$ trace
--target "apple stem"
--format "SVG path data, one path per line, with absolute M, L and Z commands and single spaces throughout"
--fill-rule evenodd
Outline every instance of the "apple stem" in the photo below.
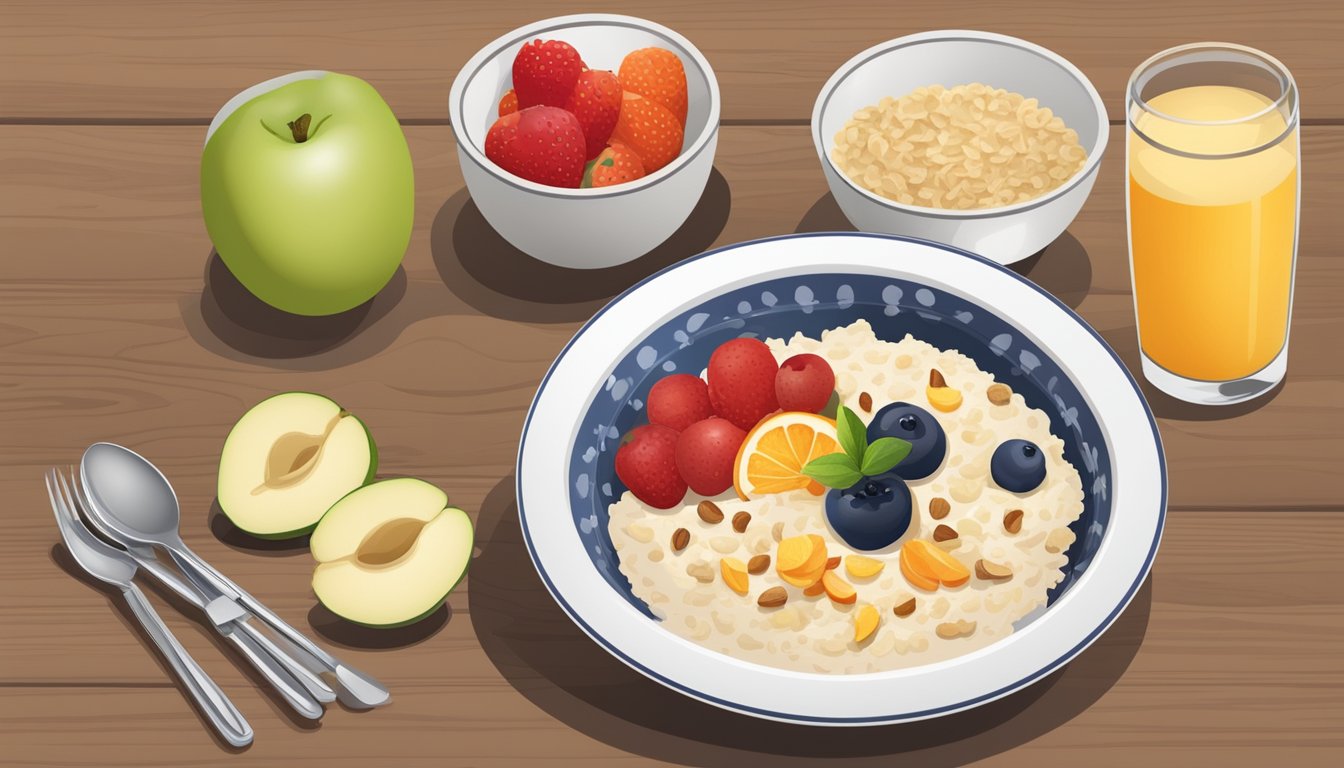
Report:
M 298 143 L 304 143 L 308 138 L 308 133 L 311 120 L 311 114 L 305 113 L 287 124 L 291 131 L 295 142 Z

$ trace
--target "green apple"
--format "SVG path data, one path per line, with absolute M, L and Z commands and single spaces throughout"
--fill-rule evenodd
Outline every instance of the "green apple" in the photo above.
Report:
M 431 484 L 412 478 L 382 480 L 354 491 L 334 504 L 317 525 L 309 544 L 317 564 L 311 585 L 319 600 L 332 612 L 352 622 L 373 627 L 403 626 L 425 618 L 436 610 L 465 574 L 473 549 L 473 527 L 464 511 L 448 506 L 447 494 Z
M 377 449 L 367 429 L 360 420 L 326 397 L 306 392 L 288 392 L 268 398 L 249 410 L 230 431 L 221 454 L 216 497 L 223 512 L 238 528 L 256 537 L 275 539 L 293 538 L 309 532 L 335 502 L 371 480 L 377 468 Z
M 414 180 L 410 152 L 398 121 L 376 90 L 358 77 L 311 70 L 292 74 L 250 87 L 225 105 L 210 126 L 201 162 L 201 203 L 208 233 L 226 266 L 251 293 L 278 309 L 301 315 L 330 315 L 353 308 L 371 299 L 393 276 L 409 243 L 414 213 Z

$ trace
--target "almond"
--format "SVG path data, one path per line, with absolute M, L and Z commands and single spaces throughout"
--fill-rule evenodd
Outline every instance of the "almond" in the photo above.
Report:
M 689 531 L 684 528 L 678 528 L 673 533 L 671 539 L 671 544 L 673 551 L 678 552 L 684 550 L 689 543 L 690 537 Z
M 739 533 L 744 532 L 748 526 L 752 518 L 749 512 L 743 511 L 739 511 L 732 518 L 732 528 Z
M 986 393 L 987 398 L 993 405 L 1007 405 L 1011 400 L 1012 391 L 1007 385 L 1000 383 L 994 383 L 987 388 Z
M 873 404 L 872 397 L 867 391 L 859 393 L 859 406 L 866 412 L 871 412 Z
M 1021 529 L 1024 513 L 1023 509 L 1013 509 L 1006 513 L 1004 517 L 1003 524 L 1006 531 L 1013 534 L 1018 533 Z
M 894 606 L 893 611 L 896 616 L 904 618 L 912 614 L 916 608 L 916 598 L 913 597 L 904 602 Z
M 827 559 L 825 569 L 830 570 L 836 569 L 841 563 L 841 556 L 832 556 Z
M 757 575 L 764 573 L 769 567 L 771 559 L 769 555 L 765 554 L 760 554 L 754 556 L 749 559 L 747 566 L 748 574 Z
M 944 497 L 935 497 L 929 501 L 929 512 L 931 517 L 936 520 L 940 520 L 946 517 L 950 512 L 950 504 Z
M 975 562 L 975 571 L 978 578 L 987 581 L 1003 581 L 1012 578 L 1012 570 L 1006 566 L 998 564 L 988 560 L 980 559 Z
M 944 524 L 939 524 L 935 529 L 933 533 L 933 539 L 938 542 L 944 542 L 954 540 L 958 538 L 958 533 L 952 528 Z
M 697 512 L 700 518 L 705 522 L 711 524 L 716 524 L 722 521 L 724 517 L 722 510 L 713 502 L 708 500 L 704 500 L 699 503 L 697 507 Z
M 929 381 L 928 387 L 941 388 L 948 386 L 942 373 L 935 368 L 930 370 Z
M 785 605 L 788 599 L 787 591 L 782 587 L 776 586 L 768 589 L 761 593 L 757 601 L 759 606 L 766 608 L 776 608 Z

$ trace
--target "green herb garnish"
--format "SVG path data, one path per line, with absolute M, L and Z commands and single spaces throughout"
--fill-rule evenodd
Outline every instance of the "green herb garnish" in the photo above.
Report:
M 802 469 L 803 473 L 819 483 L 828 487 L 841 489 L 851 487 L 864 478 L 879 475 L 890 470 L 908 456 L 912 448 L 911 443 L 898 438 L 882 437 L 869 444 L 866 439 L 866 427 L 857 415 L 850 409 L 842 405 L 838 408 L 836 421 L 838 442 L 844 452 L 825 455 L 811 461 Z

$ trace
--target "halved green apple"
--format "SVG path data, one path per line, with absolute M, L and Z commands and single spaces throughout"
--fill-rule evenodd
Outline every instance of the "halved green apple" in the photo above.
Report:
M 435 611 L 465 574 L 473 549 L 473 527 L 464 511 L 448 505 L 447 495 L 435 486 L 415 478 L 397 478 L 373 483 L 350 493 L 332 506 L 314 531 L 309 545 L 317 563 L 311 586 L 319 599 L 332 612 L 355 623 L 377 627 L 402 626 L 420 620 Z
M 273 396 L 253 407 L 238 421 L 227 438 L 221 454 L 217 493 L 222 510 L 239 529 L 261 538 L 280 539 L 296 537 L 308 533 L 335 502 L 372 479 L 377 467 L 377 449 L 365 425 L 330 399 L 313 393 L 289 392 Z

